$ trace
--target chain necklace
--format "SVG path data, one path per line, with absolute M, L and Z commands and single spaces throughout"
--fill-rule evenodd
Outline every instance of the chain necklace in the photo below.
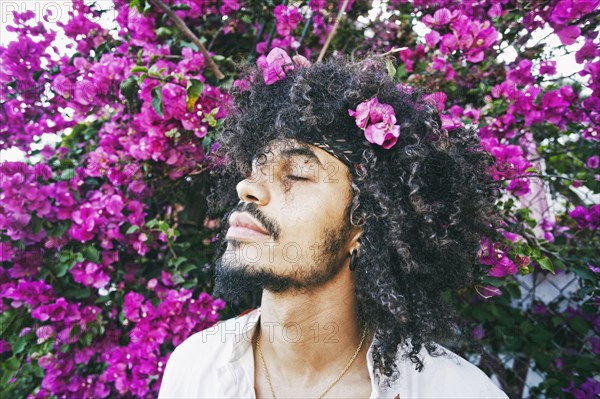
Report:
M 354 354 L 350 360 L 340 374 L 327 388 L 319 397 L 319 399 L 322 399 L 338 381 L 342 378 L 354 361 L 361 349 L 366 335 L 367 328 L 365 327 L 363 331 L 361 340 Z M 259 342 L 261 333 L 261 330 L 259 330 L 259 334 L 256 340 L 256 345 L 258 354 L 261 360 L 264 373 L 271 392 L 272 398 L 277 399 L 274 391 L 266 365 L 266 363 L 263 357 Z

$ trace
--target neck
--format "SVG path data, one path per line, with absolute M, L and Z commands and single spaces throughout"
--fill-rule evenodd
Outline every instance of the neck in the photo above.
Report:
M 294 380 L 300 385 L 307 385 L 323 379 L 323 375 L 339 373 L 352 357 L 361 341 L 363 329 L 358 325 L 353 277 L 347 267 L 325 285 L 311 292 L 299 293 L 282 293 L 276 294 L 265 290 L 262 295 L 260 325 L 260 345 L 269 365 L 269 370 L 274 370 L 292 384 Z M 361 351 L 353 363 L 353 367 L 365 367 L 366 355 L 370 342 L 368 333 L 364 340 Z

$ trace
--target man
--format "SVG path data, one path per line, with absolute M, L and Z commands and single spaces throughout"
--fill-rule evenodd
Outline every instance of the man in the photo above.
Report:
M 170 356 L 161 387 L 159 398 L 227 397 L 232 398 L 380 398 L 507 398 L 480 369 L 435 343 L 451 336 L 453 327 L 449 309 L 441 294 L 475 282 L 482 273 L 476 257 L 480 236 L 493 233 L 496 189 L 486 172 L 489 158 L 477 148 L 476 134 L 463 128 L 449 133 L 442 129 L 435 109 L 414 90 L 400 87 L 388 77 L 384 62 L 374 58 L 355 64 L 339 59 L 312 65 L 298 55 L 292 59 L 279 48 L 259 60 L 248 89 L 236 91 L 234 107 L 222 131 L 220 152 L 226 160 L 218 190 L 211 199 L 213 206 L 234 207 L 223 220 L 224 233 L 215 270 L 215 293 L 231 301 L 257 289 L 262 292 L 260 307 L 187 338 Z M 237 183 L 235 193 L 225 191 L 228 183 Z

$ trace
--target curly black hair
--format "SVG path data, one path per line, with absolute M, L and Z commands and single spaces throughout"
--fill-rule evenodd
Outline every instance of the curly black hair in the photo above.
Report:
M 350 224 L 362 226 L 361 247 L 356 273 L 357 314 L 360 322 L 376 327 L 375 366 L 385 377 L 393 377 L 397 370 L 394 362 L 399 345 L 410 339 L 409 357 L 419 372 L 424 364 L 417 355 L 424 346 L 431 355 L 440 355 L 439 347 L 434 344 L 455 336 L 456 326 L 450 306 L 443 294 L 476 283 L 485 272 L 476 259 L 481 235 L 494 236 L 497 219 L 495 204 L 499 196 L 498 186 L 486 171 L 493 161 L 490 155 L 481 149 L 475 129 L 459 128 L 449 131 L 443 129 L 436 109 L 419 90 L 396 84 L 390 77 L 383 57 L 374 57 L 352 62 L 342 56 L 324 62 L 287 71 L 285 78 L 271 85 L 265 84 L 260 70 L 249 67 L 245 72 L 251 82 L 249 89 L 232 89 L 233 106 L 221 132 L 217 154 L 227 161 L 221 169 L 214 172 L 219 181 L 209 199 L 212 208 L 229 209 L 239 201 L 235 190 L 224 191 L 249 175 L 252 158 L 262 152 L 266 144 L 275 139 L 290 138 L 309 143 L 313 141 L 315 131 L 334 138 L 346 138 L 355 154 L 360 154 L 360 168 L 349 168 L 354 196 L 350 208 Z M 375 96 L 383 103 L 393 105 L 401 132 L 396 144 L 388 150 L 368 142 L 347 110 Z M 227 246 L 221 236 L 219 257 Z M 222 228 L 226 229 L 227 219 L 223 218 Z

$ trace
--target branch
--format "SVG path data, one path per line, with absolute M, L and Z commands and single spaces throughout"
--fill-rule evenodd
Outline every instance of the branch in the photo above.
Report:
M 310 15 L 306 20 L 305 25 L 302 32 L 299 42 L 300 43 L 298 47 L 299 49 L 306 36 L 310 25 L 311 25 L 313 15 L 312 11 Z
M 600 10 L 596 10 L 596 11 L 589 13 L 583 16 L 569 24 L 569 26 L 577 25 L 586 19 L 595 17 L 596 16 L 600 15 Z
M 520 178 L 528 178 L 535 177 L 543 179 L 548 179 L 555 178 L 559 179 L 573 181 L 578 180 L 580 179 L 571 178 L 558 175 L 544 174 L 526 174 L 524 175 L 519 175 L 509 178 L 507 178 L 499 180 L 504 182 Z
M 332 39 L 336 32 L 339 25 L 339 23 L 344 13 L 346 8 L 349 1 L 350 0 L 344 0 L 343 4 L 339 11 L 334 24 L 331 31 L 328 36 L 324 45 L 318 57 L 317 62 L 321 62 L 329 46 Z
M 375 57 L 382 57 L 395 53 L 402 51 L 408 48 L 409 47 L 402 47 L 398 48 L 394 47 L 393 48 L 386 52 L 381 54 L 375 55 Z
M 217 79 L 223 79 L 224 76 L 219 69 L 202 43 L 198 38 L 186 25 L 171 9 L 160 0 L 148 0 L 152 5 L 164 11 L 182 33 L 190 39 L 200 50 L 204 56 L 205 60 Z

